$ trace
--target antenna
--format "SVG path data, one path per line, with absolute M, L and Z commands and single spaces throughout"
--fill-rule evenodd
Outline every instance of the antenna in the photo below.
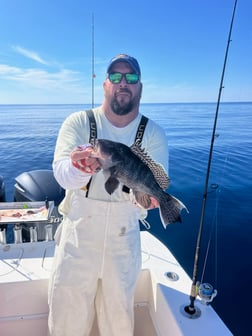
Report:
M 92 108 L 94 108 L 94 80 L 96 76 L 95 77 L 94 68 L 94 14 L 92 14 Z

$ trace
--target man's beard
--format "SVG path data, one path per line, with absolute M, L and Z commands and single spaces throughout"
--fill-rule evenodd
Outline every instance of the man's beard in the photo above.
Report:
M 130 100 L 129 102 L 122 104 L 120 104 L 116 98 L 113 98 L 112 102 L 111 100 L 111 108 L 114 113 L 118 115 L 126 115 L 132 111 L 134 105 L 132 101 Z
M 136 98 L 134 99 L 124 100 L 126 99 L 118 99 L 116 94 L 115 97 L 111 100 L 111 104 L 110 105 L 113 112 L 118 115 L 126 115 L 132 111 L 132 110 L 136 105 Z M 122 90 L 123 92 L 123 89 Z

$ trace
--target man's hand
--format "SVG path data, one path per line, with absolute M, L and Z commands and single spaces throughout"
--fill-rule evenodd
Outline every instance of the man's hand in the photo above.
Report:
M 99 163 L 97 159 L 91 157 L 91 153 L 93 152 L 93 147 L 89 144 L 86 145 L 78 146 L 71 152 L 70 156 L 73 166 L 85 173 L 92 175 L 97 172 L 101 169 Z

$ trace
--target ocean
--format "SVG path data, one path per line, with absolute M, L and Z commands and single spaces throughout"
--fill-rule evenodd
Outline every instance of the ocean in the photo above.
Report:
M 250 328 L 251 309 L 250 302 L 252 296 L 249 289 L 252 282 L 252 261 L 251 254 L 252 232 L 252 112 L 252 103 L 221 103 L 220 107 L 210 171 L 200 252 L 198 280 L 211 283 L 218 293 L 212 304 L 234 335 L 248 335 Z M 140 110 L 144 114 L 154 120 L 164 128 L 167 136 L 170 157 L 169 172 L 171 179 L 170 193 L 182 200 L 189 210 L 188 214 L 184 211 L 182 215 L 183 222 L 169 225 L 166 230 L 162 227 L 157 210 L 150 211 L 148 219 L 151 225 L 151 232 L 169 247 L 188 274 L 192 277 L 194 257 L 201 212 L 213 125 L 216 107 L 214 103 L 175 103 L 173 104 L 142 104 Z M 55 143 L 58 131 L 63 120 L 72 112 L 89 108 L 89 105 L 0 105 L 0 174 L 4 177 L 7 201 L 13 201 L 13 189 L 16 177 L 23 172 L 40 169 L 51 169 Z

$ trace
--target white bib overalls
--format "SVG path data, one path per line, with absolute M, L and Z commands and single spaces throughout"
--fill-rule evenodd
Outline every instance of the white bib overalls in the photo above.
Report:
M 54 264 L 49 285 L 49 304 L 50 308 L 49 319 L 49 335 L 54 336 L 88 336 L 92 327 L 95 314 L 96 313 L 101 336 L 132 336 L 134 327 L 134 291 L 141 264 L 141 257 L 139 223 L 139 209 L 133 206 L 131 202 L 107 202 L 86 198 L 84 192 L 80 190 L 73 192 L 70 198 L 70 208 L 56 234 L 57 247 L 55 253 Z

